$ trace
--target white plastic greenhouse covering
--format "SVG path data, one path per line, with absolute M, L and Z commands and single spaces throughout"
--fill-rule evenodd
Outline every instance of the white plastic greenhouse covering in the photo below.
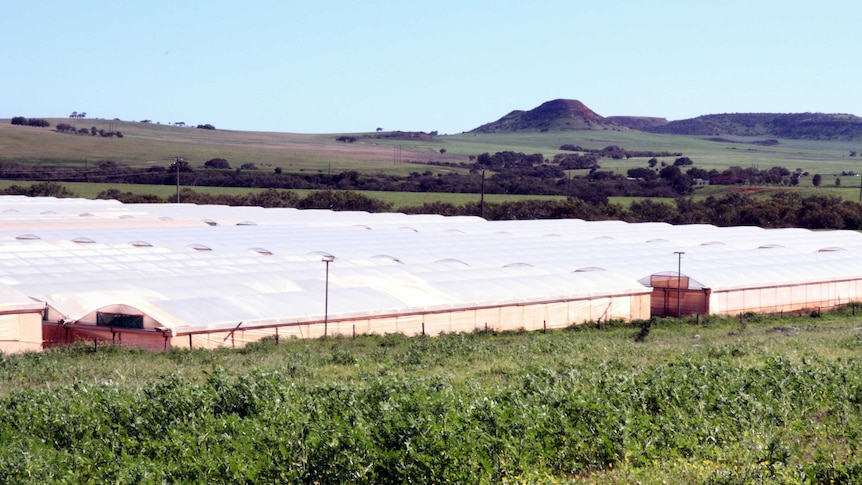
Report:
M 107 339 L 150 348 L 236 346 L 268 336 L 303 337 L 358 333 L 435 333 L 484 329 L 557 328 L 587 321 L 648 318 L 661 297 L 666 308 L 674 285 L 651 289 L 653 275 L 671 275 L 676 283 L 679 266 L 688 292 L 702 295 L 704 310 L 713 313 L 792 310 L 832 306 L 858 299 L 862 290 L 862 235 L 848 231 L 769 230 L 753 227 L 720 228 L 708 225 L 630 224 L 618 221 L 587 222 L 581 220 L 487 221 L 481 218 L 178 204 L 122 204 L 116 201 L 2 196 L 0 200 L 0 314 L 15 325 L 0 319 L 0 351 L 17 351 L 77 338 Z M 28 330 L 35 317 L 39 332 Z

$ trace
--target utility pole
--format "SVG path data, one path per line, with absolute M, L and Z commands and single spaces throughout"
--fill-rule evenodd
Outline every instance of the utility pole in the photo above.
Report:
M 174 168 L 176 173 L 176 203 L 179 204 L 180 202 L 180 169 L 179 162 L 183 160 L 183 158 L 176 155 L 175 160 Z
M 677 318 L 681 318 L 681 256 L 686 253 L 681 251 L 677 251 L 673 253 L 678 255 L 678 265 L 677 288 Z
M 335 258 L 331 255 L 326 255 L 322 257 L 321 261 L 325 263 L 326 268 L 325 279 L 325 302 L 324 325 L 324 336 L 328 336 L 328 304 L 329 282 L 329 264 L 333 262 Z
M 484 217 L 484 206 L 485 184 L 485 170 L 483 167 L 481 175 L 482 176 L 481 181 L 481 185 L 480 206 L 480 217 Z

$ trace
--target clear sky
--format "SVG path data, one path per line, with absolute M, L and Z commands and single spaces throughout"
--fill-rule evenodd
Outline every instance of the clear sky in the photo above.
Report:
M 328 133 L 400 129 L 458 133 L 495 120 L 514 109 L 529 109 L 555 98 L 578 99 L 602 116 L 635 115 L 683 119 L 705 114 L 735 112 L 822 112 L 862 114 L 862 1 L 815 1 L 701 0 L 673 1 L 470 1 L 230 1 L 156 0 L 91 2 L 93 1 L 5 1 L 0 19 L 0 116 L 58 117 L 85 110 L 89 117 L 213 124 L 220 129 Z

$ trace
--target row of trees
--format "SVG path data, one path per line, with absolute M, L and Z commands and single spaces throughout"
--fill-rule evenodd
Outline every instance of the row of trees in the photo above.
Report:
M 453 173 L 435 174 L 430 171 L 412 173 L 406 176 L 379 174 L 363 174 L 353 171 L 330 174 L 321 172 L 311 173 L 286 173 L 258 171 L 253 164 L 243 164 L 238 171 L 226 171 L 231 166 L 225 159 L 213 159 L 206 168 L 221 168 L 222 170 L 196 170 L 186 161 L 166 167 L 156 166 L 145 169 L 135 169 L 119 163 L 108 163 L 104 160 L 87 167 L 33 165 L 10 162 L 0 162 L 0 177 L 8 179 L 47 181 L 71 181 L 94 180 L 121 183 L 172 185 L 176 183 L 175 166 L 180 169 L 182 185 L 294 189 L 324 189 L 463 193 L 479 193 L 483 186 L 483 176 L 480 170 L 465 174 Z M 486 193 L 531 195 L 577 195 L 585 200 L 604 202 L 611 196 L 650 197 L 674 197 L 680 194 L 670 181 L 663 179 L 645 181 L 629 180 L 624 176 L 610 172 L 595 171 L 584 177 L 566 177 L 560 167 L 549 165 L 511 167 L 485 176 L 484 187 Z
M 646 157 L 680 157 L 683 153 L 663 151 L 631 151 L 627 150 L 622 147 L 614 145 L 608 146 L 601 149 L 594 149 L 584 148 L 576 145 L 568 144 L 561 145 L 559 150 L 580 152 L 594 154 L 602 158 L 623 159 Z
M 215 158 L 207 161 L 204 165 L 204 169 L 231 169 L 229 162 L 223 158 Z M 241 170 L 258 170 L 258 167 L 253 163 L 244 163 L 238 168 Z
M 49 127 L 52 125 L 47 120 L 39 118 L 28 118 L 21 116 L 16 116 L 11 119 L 11 125 L 29 126 L 38 127 Z
M 650 200 L 635 201 L 627 208 L 613 203 L 594 203 L 575 197 L 559 200 L 528 200 L 480 205 L 478 201 L 463 206 L 440 202 L 427 203 L 420 206 L 400 208 L 405 213 L 429 213 L 447 215 L 480 215 L 491 220 L 580 218 L 586 220 L 623 220 L 631 222 L 666 222 L 676 224 L 712 224 L 720 226 L 750 225 L 771 228 L 799 227 L 813 229 L 839 229 L 862 230 L 862 205 L 828 196 L 802 196 L 795 192 L 783 192 L 764 199 L 733 193 L 698 201 L 688 198 L 679 198 L 673 203 Z M 301 197 L 292 191 L 269 189 L 262 192 L 243 195 L 211 195 L 184 188 L 180 194 L 181 201 L 189 203 L 271 207 L 292 207 L 306 209 L 357 210 L 373 212 L 387 212 L 393 210 L 392 204 L 352 191 L 323 190 Z M 77 196 L 59 183 L 39 183 L 28 186 L 13 185 L 0 193 L 15 195 L 68 197 Z M 128 203 L 169 203 L 175 201 L 174 196 L 163 198 L 153 195 L 134 194 L 113 189 L 98 194 L 98 198 L 116 199 Z
M 553 195 L 576 197 L 592 203 L 607 203 L 609 196 L 673 198 L 690 193 L 697 178 L 714 179 L 721 174 L 741 173 L 732 168 L 722 172 L 712 171 L 701 174 L 702 169 L 690 168 L 684 173 L 678 165 L 667 165 L 658 171 L 643 167 L 629 170 L 626 176 L 607 171 L 592 170 L 585 176 L 566 176 L 559 166 L 549 165 L 518 166 L 518 161 L 511 161 L 516 166 L 483 176 L 479 169 L 467 174 L 450 173 L 414 172 L 406 176 L 375 174 L 361 174 L 355 171 L 335 173 L 284 173 L 278 169 L 273 172 L 263 172 L 253 163 L 244 163 L 234 171 L 227 159 L 217 158 L 206 161 L 204 167 L 211 170 L 196 170 L 186 161 L 164 166 L 136 169 L 108 160 L 102 160 L 86 167 L 54 167 L 25 165 L 12 162 L 0 162 L 0 177 L 8 179 L 56 181 L 100 180 L 106 182 L 165 185 L 176 184 L 176 168 L 181 171 L 181 185 L 292 189 L 331 189 L 365 191 L 431 192 L 448 193 L 478 193 L 483 190 L 490 194 Z M 774 172 L 777 182 L 787 170 L 771 169 L 763 172 L 767 174 Z M 814 176 L 813 183 L 819 182 L 823 178 Z
M 90 129 L 84 128 L 77 129 L 74 125 L 65 123 L 59 123 L 55 128 L 57 132 L 87 136 L 93 136 L 112 137 L 123 138 L 123 134 L 119 130 L 113 131 L 107 131 L 103 129 L 97 129 L 94 125 Z

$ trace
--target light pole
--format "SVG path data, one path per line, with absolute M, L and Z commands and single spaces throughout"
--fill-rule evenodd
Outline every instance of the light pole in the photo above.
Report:
M 485 184 L 485 168 L 482 168 L 481 173 L 481 184 L 480 207 L 480 217 L 484 217 L 484 206 Z
M 325 305 L 324 328 L 324 336 L 328 336 L 328 304 L 329 270 L 329 264 L 335 260 L 334 256 L 330 255 L 326 255 L 322 257 L 322 261 L 324 262 L 326 267 L 325 278 Z
M 176 203 L 179 204 L 180 202 L 180 167 L 179 162 L 185 160 L 181 157 L 177 156 L 175 159 L 174 168 L 176 172 Z
M 681 256 L 686 253 L 681 251 L 677 251 L 673 253 L 678 255 L 678 264 L 677 287 L 677 318 L 681 317 Z

